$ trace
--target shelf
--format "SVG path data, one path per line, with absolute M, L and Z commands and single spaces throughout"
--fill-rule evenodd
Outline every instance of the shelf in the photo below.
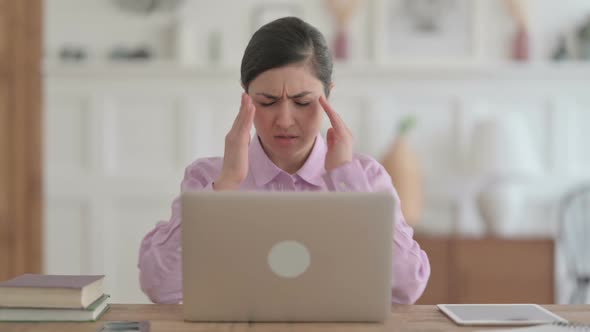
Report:
M 424 64 L 416 63 L 373 65 L 340 65 L 335 68 L 334 75 L 343 77 L 350 76 L 362 76 L 406 78 L 449 79 L 483 79 L 487 78 L 492 79 L 583 79 L 590 80 L 590 62 L 554 63 L 513 63 L 509 62 L 503 63 L 434 63 Z
M 155 61 L 129 61 L 97 62 L 64 63 L 44 61 L 43 71 L 45 76 L 56 77 L 103 77 L 107 78 L 114 77 L 167 77 L 176 78 L 221 77 L 239 77 L 240 73 L 238 68 L 220 65 L 202 66 L 187 66 L 171 61 Z
M 363 63 L 348 64 L 340 63 L 335 63 L 333 74 L 335 79 L 359 78 L 392 79 L 491 79 L 541 79 L 590 80 L 590 61 L 588 62 L 540 63 L 430 63 L 426 64 L 416 63 L 385 64 Z M 170 61 L 138 61 L 134 62 L 104 62 L 70 63 L 44 62 L 43 72 L 48 77 L 106 77 L 124 77 L 128 78 L 139 77 L 194 78 L 207 78 L 234 79 L 239 78 L 240 71 L 238 66 L 219 65 L 201 66 L 186 66 Z

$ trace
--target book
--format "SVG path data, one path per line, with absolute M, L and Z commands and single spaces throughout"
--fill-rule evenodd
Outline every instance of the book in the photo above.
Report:
M 0 282 L 0 307 L 44 308 L 86 308 L 98 299 L 104 294 L 103 285 L 104 275 L 52 275 L 24 274 L 8 281 Z
M 67 308 L 63 309 L 53 308 L 0 308 L 0 321 L 5 322 L 18 322 L 63 321 L 71 321 L 86 322 L 98 320 L 110 307 L 107 300 L 110 296 L 104 295 L 97 300 L 85 309 L 75 309 Z
M 109 332 L 107 331 L 115 332 L 113 331 L 120 332 L 134 332 L 132 331 L 141 332 L 150 332 L 150 321 L 108 321 L 104 323 L 103 327 L 96 332 Z
M 551 324 L 537 325 L 528 327 L 520 328 L 501 329 L 489 330 L 485 330 L 485 332 L 506 332 L 510 331 L 519 332 L 554 332 L 583 331 L 590 331 L 590 325 L 572 323 L 560 322 L 555 322 Z

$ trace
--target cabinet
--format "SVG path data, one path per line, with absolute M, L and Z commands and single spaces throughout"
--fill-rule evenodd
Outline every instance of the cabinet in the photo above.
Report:
M 431 276 L 428 286 L 417 304 L 458 303 L 530 303 L 550 304 L 554 302 L 554 241 L 550 238 L 526 238 L 520 239 L 447 237 L 416 234 L 415 239 L 429 256 L 431 267 Z

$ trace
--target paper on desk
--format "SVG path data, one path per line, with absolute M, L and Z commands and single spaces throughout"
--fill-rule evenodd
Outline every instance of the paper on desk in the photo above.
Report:
M 562 326 L 546 324 L 543 325 L 539 325 L 526 327 L 512 328 L 504 329 L 484 330 L 476 331 L 479 332 L 505 332 L 509 331 L 520 332 L 559 332 L 576 331 L 580 331 L 571 327 Z M 581 330 L 584 331 L 586 330 Z

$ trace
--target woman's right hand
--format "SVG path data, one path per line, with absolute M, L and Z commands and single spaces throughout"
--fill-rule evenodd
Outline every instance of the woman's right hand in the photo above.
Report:
M 225 149 L 222 170 L 219 178 L 213 184 L 213 189 L 217 191 L 222 190 L 232 190 L 237 189 L 247 176 L 248 170 L 248 158 L 249 146 L 251 137 L 250 134 L 256 109 L 250 97 L 247 93 L 242 93 L 241 104 L 239 112 L 234 122 L 232 127 L 225 138 Z

